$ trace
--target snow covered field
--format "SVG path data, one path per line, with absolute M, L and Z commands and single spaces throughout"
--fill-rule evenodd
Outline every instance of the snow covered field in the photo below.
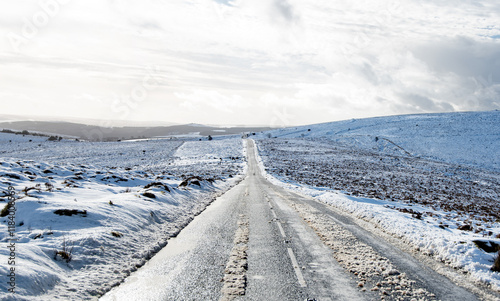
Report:
M 93 299 L 119 282 L 140 266 L 167 243 L 168 238 L 174 236 L 212 201 L 240 180 L 246 166 L 241 139 L 218 139 L 211 141 L 181 141 L 157 140 L 134 142 L 96 143 L 67 141 L 49 142 L 45 138 L 5 134 L 1 133 L 0 141 L 0 209 L 6 207 L 8 186 L 14 187 L 16 193 L 15 232 L 17 239 L 15 246 L 15 265 L 8 265 L 10 250 L 4 247 L 0 249 L 0 275 L 7 275 L 11 267 L 15 268 L 16 300 Z M 9 245 L 8 228 L 9 215 L 0 218 L 0 240 L 3 246 Z M 1 281 L 0 290 L 6 293 L 8 286 L 7 281 Z M 0 300 L 12 300 L 12 295 L 2 294 Z
M 414 251 L 431 256 L 437 260 L 468 273 L 472 280 L 487 284 L 496 290 L 500 290 L 500 274 L 490 271 L 496 254 L 495 250 L 500 243 L 500 210 L 498 204 L 500 193 L 500 111 L 488 112 L 402 116 L 356 120 L 273 131 L 257 135 L 257 142 L 262 160 L 271 181 L 295 191 L 315 198 L 372 223 L 381 229 L 413 247 Z

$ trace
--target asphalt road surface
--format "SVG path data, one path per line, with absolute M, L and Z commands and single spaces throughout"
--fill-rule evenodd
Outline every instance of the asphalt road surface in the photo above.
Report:
M 334 223 L 353 234 L 355 238 L 389 260 L 391 264 L 413 281 L 415 286 L 432 294 L 423 295 L 422 299 L 449 300 L 478 300 L 476 296 L 425 266 L 412 257 L 355 224 L 350 218 L 337 214 L 329 206 L 284 190 L 272 184 L 263 177 L 257 163 L 253 140 L 247 142 L 248 170 L 246 178 L 239 184 L 219 198 L 197 217 L 144 266 L 128 277 L 126 281 L 103 296 L 101 300 L 275 300 L 393 300 L 410 298 L 393 296 L 391 291 L 383 292 L 360 288 L 359 277 L 346 269 L 335 259 L 333 252 L 310 226 L 290 204 L 301 204 L 320 212 Z

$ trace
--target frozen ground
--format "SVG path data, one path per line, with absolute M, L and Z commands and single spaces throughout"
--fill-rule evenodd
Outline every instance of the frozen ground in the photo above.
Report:
M 17 300 L 47 300 L 92 299 L 119 282 L 140 266 L 167 243 L 167 239 L 175 235 L 216 197 L 234 185 L 241 179 L 245 166 L 241 139 L 224 139 L 209 141 L 180 141 L 158 140 L 136 142 L 96 143 L 65 141 L 47 142 L 45 138 L 4 134 L 0 134 L 0 210 L 7 204 L 6 190 L 13 185 L 17 194 L 15 221 L 17 238 L 15 263 Z M 0 248 L 0 274 L 7 276 L 8 249 Z M 8 240 L 7 217 L 0 217 L 0 240 L 4 246 Z M 8 290 L 6 282 L 2 281 L 0 285 L 0 300 L 12 300 L 12 295 L 2 294 Z
M 301 128 L 279 130 L 258 135 L 257 143 L 269 178 L 275 183 L 333 205 L 373 224 L 410 245 L 417 252 L 428 255 L 470 275 L 471 280 L 484 283 L 496 290 L 500 290 L 500 275 L 489 270 L 493 263 L 496 245 L 500 244 L 500 210 L 498 204 L 500 192 L 500 112 L 490 112 L 404 116 L 370 119 L 309 126 Z

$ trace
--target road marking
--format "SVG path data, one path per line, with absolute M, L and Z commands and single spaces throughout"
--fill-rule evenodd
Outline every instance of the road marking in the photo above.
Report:
M 286 238 L 286 235 L 279 221 L 276 221 L 276 223 L 280 231 L 283 238 Z
M 277 221 L 275 221 L 283 238 L 286 238 L 286 235 L 283 228 L 282 227 L 280 221 L 279 221 L 277 216 L 274 210 L 272 208 L 271 211 L 273 215 L 276 220 Z
M 307 287 L 307 285 L 304 278 L 302 273 L 300 269 L 297 261 L 292 249 L 291 248 L 287 248 L 290 259 L 291 259 L 294 270 L 298 279 L 298 281 L 301 287 Z
M 297 277 L 298 282 L 301 287 L 307 287 L 307 285 L 304 278 L 296 258 L 294 253 L 292 249 L 291 248 L 287 248 L 288 253 L 292 263 L 293 268 Z M 270 209 L 273 215 L 276 219 L 276 221 L 275 221 L 282 236 L 282 237 L 286 239 L 286 235 L 280 221 L 279 221 L 275 211 L 272 206 L 270 199 L 266 198 L 271 209 Z
M 291 248 L 287 248 L 288 253 L 292 263 L 293 268 L 295 272 L 300 286 L 303 287 L 307 287 L 307 285 L 304 278 L 294 253 L 292 249 Z M 273 215 L 277 220 L 275 221 L 282 236 L 282 237 L 286 239 L 286 235 L 280 221 L 279 221 L 275 212 L 271 207 L 271 211 Z M 270 206 L 271 206 L 271 203 L 269 202 Z

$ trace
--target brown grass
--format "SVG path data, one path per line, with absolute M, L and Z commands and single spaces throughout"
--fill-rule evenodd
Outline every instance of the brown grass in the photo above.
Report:
M 500 272 L 500 249 L 497 255 L 496 259 L 493 266 L 492 266 L 491 270 L 496 272 Z
M 54 260 L 55 259 L 56 261 L 57 257 L 58 256 L 59 256 L 68 263 L 73 259 L 72 250 L 73 252 L 73 245 L 69 246 L 68 242 L 67 242 L 66 238 L 63 239 L 62 250 L 55 250 Z

